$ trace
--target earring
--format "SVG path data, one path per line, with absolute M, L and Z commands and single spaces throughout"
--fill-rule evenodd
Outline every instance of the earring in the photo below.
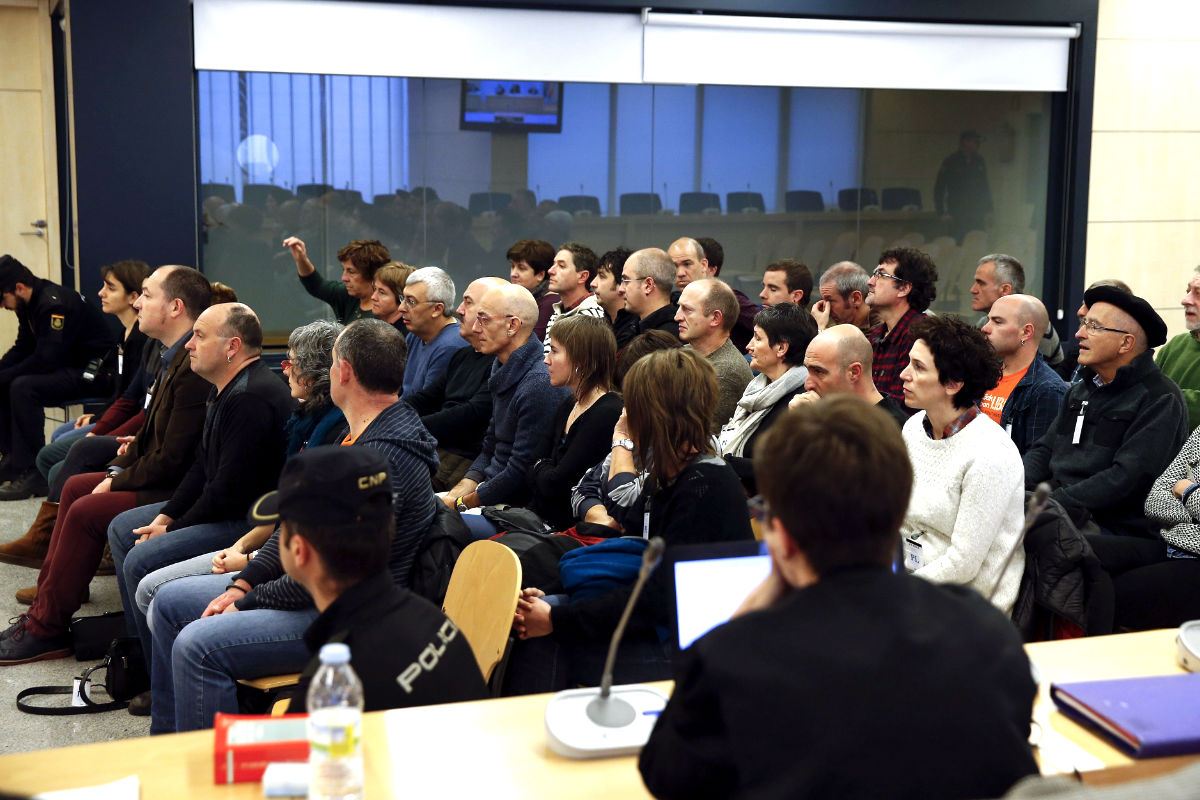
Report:
M 230 364 L 232 361 L 232 356 L 227 356 L 227 364 Z

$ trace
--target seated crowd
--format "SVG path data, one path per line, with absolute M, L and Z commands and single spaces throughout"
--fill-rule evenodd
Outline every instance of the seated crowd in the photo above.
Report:
M 340 250 L 341 281 L 324 280 L 297 236 L 284 240 L 304 288 L 332 312 L 291 332 L 281 382 L 262 359 L 263 331 L 255 312 L 189 267 L 122 262 L 104 268 L 100 299 L 119 326 L 8 256 L 0 257 L 0 294 L 22 324 L 19 340 L 0 361 L 0 501 L 47 496 L 25 536 L 0 547 L 0 561 L 39 569 L 36 585 L 16 593 L 30 607 L 0 634 L 0 666 L 70 654 L 68 626 L 110 551 L 129 631 L 142 639 L 152 689 L 130 704 L 156 734 L 210 727 L 215 713 L 239 710 L 238 679 L 310 671 L 321 643 L 349 641 L 369 709 L 473 699 L 489 694 L 460 630 L 437 609 L 445 589 L 428 577 L 454 565 L 431 541 L 497 538 L 520 553 L 527 577 L 512 624 L 515 641 L 498 695 L 598 684 L 609 640 L 633 591 L 629 574 L 580 586 L 556 562 L 603 551 L 637 560 L 652 536 L 669 546 L 753 539 L 756 516 L 774 567 L 732 620 L 681 653 L 672 641 L 667 577 L 655 572 L 638 600 L 615 667 L 617 682 L 676 678 L 675 693 L 640 760 L 647 786 L 657 795 L 996 797 L 1035 768 L 1027 741 L 1034 688 L 1020 639 L 1172 626 L 1200 615 L 1200 432 L 1200 327 L 1200 267 L 1183 301 L 1187 331 L 1166 344 L 1166 324 L 1147 302 L 1112 280 L 1088 288 L 1072 345 L 1061 346 L 1042 301 L 1026 293 L 1023 267 L 1007 254 L 982 255 L 970 290 L 978 321 L 931 314 L 939 273 L 929 255 L 910 247 L 883 251 L 878 266 L 838 262 L 817 278 L 795 258 L 766 266 L 759 306 L 719 278 L 725 252 L 708 237 L 598 255 L 581 242 L 516 241 L 506 276 L 477 277 L 459 293 L 445 269 L 398 264 L 377 240 L 354 240 Z M 41 440 L 41 407 L 82 395 L 81 380 L 108 395 L 108 405 Z M 1097 601 L 1082 609 L 1047 606 L 1047 575 L 1074 575 Z M 1049 515 L 1078 542 L 1076 562 L 1041 544 L 1039 522 Z M 436 638 L 447 649 L 437 668 L 410 686 L 396 678 Z M 911 768 L 933 746 L 952 768 L 930 772 Z M 849 686 L 878 696 L 848 713 Z M 1026 513 L 1029 494 L 1047 483 L 1050 500 Z M 864 747 L 879 761 L 868 775 L 856 768 Z M 888 723 L 853 716 L 886 707 Z M 827 735 L 849 724 L 857 739 Z

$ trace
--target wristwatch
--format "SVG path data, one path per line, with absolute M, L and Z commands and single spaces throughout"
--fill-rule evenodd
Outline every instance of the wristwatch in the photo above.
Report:
M 456 499 L 454 504 L 455 510 L 460 513 L 464 513 L 469 509 L 461 496 Z
M 634 444 L 631 438 L 616 439 L 612 443 L 612 447 L 623 447 L 633 453 L 634 448 Z

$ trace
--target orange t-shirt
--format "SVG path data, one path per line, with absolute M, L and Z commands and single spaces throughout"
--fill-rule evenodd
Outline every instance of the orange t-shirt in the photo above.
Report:
M 1028 371 L 1028 367 L 1019 372 L 1003 376 L 997 386 L 985 393 L 981 405 L 981 410 L 995 422 L 1000 425 L 1003 410 L 1008 398 L 1015 387 Z

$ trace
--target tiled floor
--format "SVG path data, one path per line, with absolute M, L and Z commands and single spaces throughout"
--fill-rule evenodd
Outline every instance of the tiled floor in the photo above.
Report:
M 24 714 L 16 708 L 15 697 L 21 689 L 36 685 L 67 685 L 88 666 L 97 662 L 82 663 L 71 658 L 0 668 L 0 754 L 147 735 L 149 731 L 149 717 L 132 717 L 125 710 L 100 713 L 59 717 Z M 27 608 L 15 602 L 15 590 L 36 584 L 37 572 L 33 569 L 0 563 L 0 614 L 5 619 L 14 618 Z M 35 516 L 43 498 L 16 502 L 0 502 L 0 544 L 21 537 Z M 115 577 L 95 577 L 91 584 L 91 600 L 80 609 L 79 615 L 90 615 L 112 610 L 119 610 L 121 606 Z M 45 698 L 45 704 L 60 703 L 67 698 Z

